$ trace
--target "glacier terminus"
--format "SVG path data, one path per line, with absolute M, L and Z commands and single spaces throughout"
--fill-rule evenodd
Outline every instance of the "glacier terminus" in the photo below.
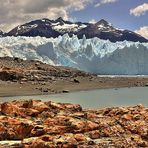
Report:
M 18 57 L 25 60 L 36 60 L 53 65 L 59 65 L 72 67 L 89 72 L 97 74 L 110 75 L 148 75 L 148 43 L 144 43 L 127 41 L 117 42 L 113 43 L 108 40 L 102 40 L 96 37 L 90 39 L 86 39 L 85 34 L 81 40 L 75 34 L 71 37 L 67 34 L 56 38 L 34 37 L 6 37 L 0 38 L 0 57 Z

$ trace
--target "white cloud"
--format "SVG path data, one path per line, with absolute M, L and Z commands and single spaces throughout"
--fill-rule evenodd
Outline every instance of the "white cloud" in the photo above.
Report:
M 148 26 L 143 26 L 145 27 L 141 27 L 138 31 L 137 29 L 135 32 L 148 39 Z
M 148 3 L 144 3 L 144 4 L 137 6 L 137 7 L 130 10 L 130 14 L 136 16 L 140 16 L 145 14 L 148 10 Z
M 93 19 L 88 22 L 94 24 L 97 22 L 95 19 L 94 19 Z
M 34 19 L 44 18 L 55 19 L 59 17 L 63 17 L 65 19 L 69 19 L 69 13 L 72 11 L 78 11 L 84 9 L 88 4 L 92 2 L 92 0 L 0 0 L 0 29 L 7 31 L 9 30 L 16 25 L 24 23 L 27 21 L 30 21 Z
M 98 7 L 105 4 L 113 3 L 119 1 L 117 0 L 100 0 L 100 2 L 96 4 L 95 3 L 95 7 Z

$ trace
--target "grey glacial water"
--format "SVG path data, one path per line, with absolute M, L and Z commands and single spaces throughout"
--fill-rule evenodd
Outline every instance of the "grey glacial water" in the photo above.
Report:
M 133 88 L 129 88 L 111 89 L 102 89 L 96 90 L 84 91 L 61 94 L 50 95 L 38 96 L 25 96 L 7 97 L 0 97 L 0 102 L 16 100 L 25 99 L 39 99 L 43 101 L 50 101 L 50 100 L 55 102 L 68 103 L 80 104 L 82 107 L 87 108 L 98 108 L 122 106 L 131 106 L 139 104 L 143 104 L 144 106 L 148 107 L 148 87 L 137 87 Z

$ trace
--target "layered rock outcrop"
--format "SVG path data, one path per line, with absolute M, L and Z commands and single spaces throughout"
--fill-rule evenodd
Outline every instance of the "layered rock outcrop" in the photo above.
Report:
M 50 102 L 45 102 L 30 100 L 24 101 L 17 101 L 1 103 L 0 106 L 0 148 L 6 148 L 10 147 L 15 148 L 50 148 L 54 147 L 61 148 L 61 147 L 66 148 L 75 148 L 73 147 L 83 148 L 90 147 L 88 148 L 107 147 L 148 147 L 148 108 L 145 108 L 141 105 L 130 107 L 107 108 L 105 109 L 87 110 L 83 109 L 80 105 L 67 104 Z
M 28 81 L 45 82 L 52 81 L 52 79 L 71 78 L 75 78 L 79 76 L 86 77 L 92 76 L 91 75 L 91 74 L 72 68 L 65 67 L 59 66 L 52 66 L 38 61 L 28 60 L 22 60 L 18 58 L 14 58 L 5 57 L 1 58 L 0 59 L 0 80 L 7 81 L 19 81 L 24 82 Z

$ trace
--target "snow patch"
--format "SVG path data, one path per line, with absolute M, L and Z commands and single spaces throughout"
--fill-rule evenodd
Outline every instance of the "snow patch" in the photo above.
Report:
M 55 25 L 51 24 L 53 25 L 53 29 L 57 30 L 55 31 L 66 32 L 64 31 L 71 32 L 75 32 L 88 26 L 83 24 L 79 26 L 78 24 L 65 24 L 61 25 L 58 23 L 53 24 Z

